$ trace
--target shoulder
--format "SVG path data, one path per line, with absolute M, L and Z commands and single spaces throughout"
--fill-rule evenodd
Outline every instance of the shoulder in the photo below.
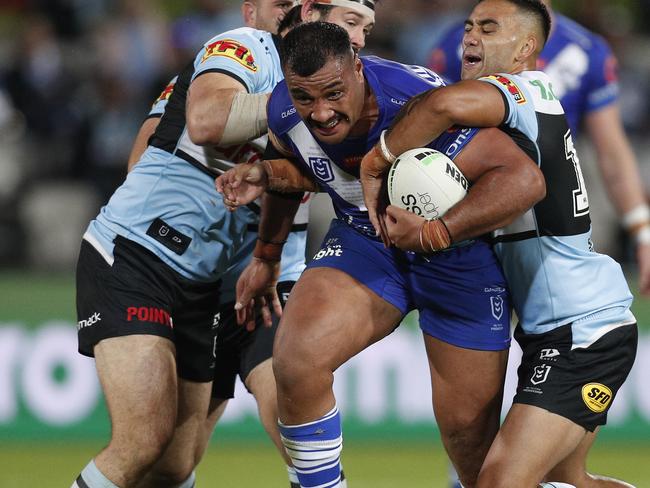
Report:
M 425 90 L 442 86 L 445 84 L 442 78 L 438 74 L 431 70 L 422 66 L 416 65 L 409 65 L 396 62 L 373 56 L 362 57 L 364 68 L 364 72 L 371 76 L 380 83 L 384 91 L 395 91 L 406 94 L 411 96 L 420 93 Z
M 281 136 L 298 123 L 300 119 L 292 102 L 287 87 L 286 82 L 283 80 L 274 88 L 268 102 L 267 109 L 269 127 L 276 135 Z
M 582 48 L 588 55 L 596 51 L 609 51 L 610 48 L 607 42 L 602 36 L 591 31 L 569 18 L 560 14 L 556 14 L 555 18 L 556 26 L 556 30 L 553 36 L 557 36 L 559 40 L 565 43 L 571 43 L 576 44 Z
M 234 61 L 250 71 L 255 72 L 259 70 L 261 64 L 267 62 L 266 58 L 273 55 L 274 52 L 277 57 L 277 51 L 270 33 L 246 27 L 223 32 L 205 43 L 198 55 L 197 60 L 199 64 L 215 58 Z

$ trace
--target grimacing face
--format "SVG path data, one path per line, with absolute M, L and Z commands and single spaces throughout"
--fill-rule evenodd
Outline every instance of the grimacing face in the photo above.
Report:
M 255 7 L 256 12 L 254 28 L 273 33 L 277 33 L 278 26 L 288 11 L 293 7 L 293 0 L 250 0 Z
M 297 112 L 318 139 L 328 144 L 336 144 L 342 142 L 349 134 L 351 130 L 359 119 L 363 108 L 365 92 L 365 83 L 362 71 L 361 61 L 351 54 L 343 59 L 332 58 L 319 70 L 311 76 L 302 77 L 288 69 L 285 78 L 292 100 Z
M 476 6 L 465 22 L 465 31 L 462 43 L 463 49 L 461 79 L 474 79 L 499 72 L 510 72 L 516 63 L 516 58 L 522 44 L 525 32 L 521 27 L 521 17 L 517 6 L 505 0 L 485 0 Z

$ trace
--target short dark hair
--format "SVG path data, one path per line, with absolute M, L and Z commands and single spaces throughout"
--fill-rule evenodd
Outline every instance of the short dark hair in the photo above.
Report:
M 520 9 L 535 16 L 542 29 L 542 33 L 544 34 L 544 44 L 546 43 L 550 34 L 552 20 L 549 12 L 545 4 L 539 0 L 505 0 L 515 5 Z M 478 3 L 480 3 L 485 0 L 478 0 Z
M 342 59 L 353 54 L 352 48 L 349 36 L 346 30 L 335 24 L 317 21 L 300 24 L 290 31 L 284 38 L 281 45 L 282 70 L 288 70 L 302 77 L 310 76 L 319 70 L 332 58 Z
M 280 34 L 286 30 L 289 30 L 302 23 L 301 13 L 302 5 L 296 5 L 289 10 L 279 24 L 277 33 Z

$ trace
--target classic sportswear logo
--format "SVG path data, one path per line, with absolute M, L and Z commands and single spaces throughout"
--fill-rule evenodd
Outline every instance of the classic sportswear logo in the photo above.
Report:
M 102 320 L 99 312 L 95 312 L 94 314 L 87 319 L 79 321 L 78 322 L 78 329 L 89 327 Z
M 560 352 L 556 349 L 542 349 L 540 355 L 540 359 L 550 359 L 555 357 L 560 356 Z
M 606 386 L 599 383 L 590 383 L 582 386 L 582 398 L 587 407 L 594 412 L 600 413 L 606 410 L 610 403 L 612 398 L 612 391 Z

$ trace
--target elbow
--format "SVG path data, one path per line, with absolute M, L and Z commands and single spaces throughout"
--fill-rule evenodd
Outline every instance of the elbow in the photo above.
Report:
M 222 134 L 222 128 L 212 124 L 208 124 L 206 119 L 188 112 L 186 121 L 188 134 L 191 141 L 195 144 L 200 146 L 213 145 L 219 145 Z

